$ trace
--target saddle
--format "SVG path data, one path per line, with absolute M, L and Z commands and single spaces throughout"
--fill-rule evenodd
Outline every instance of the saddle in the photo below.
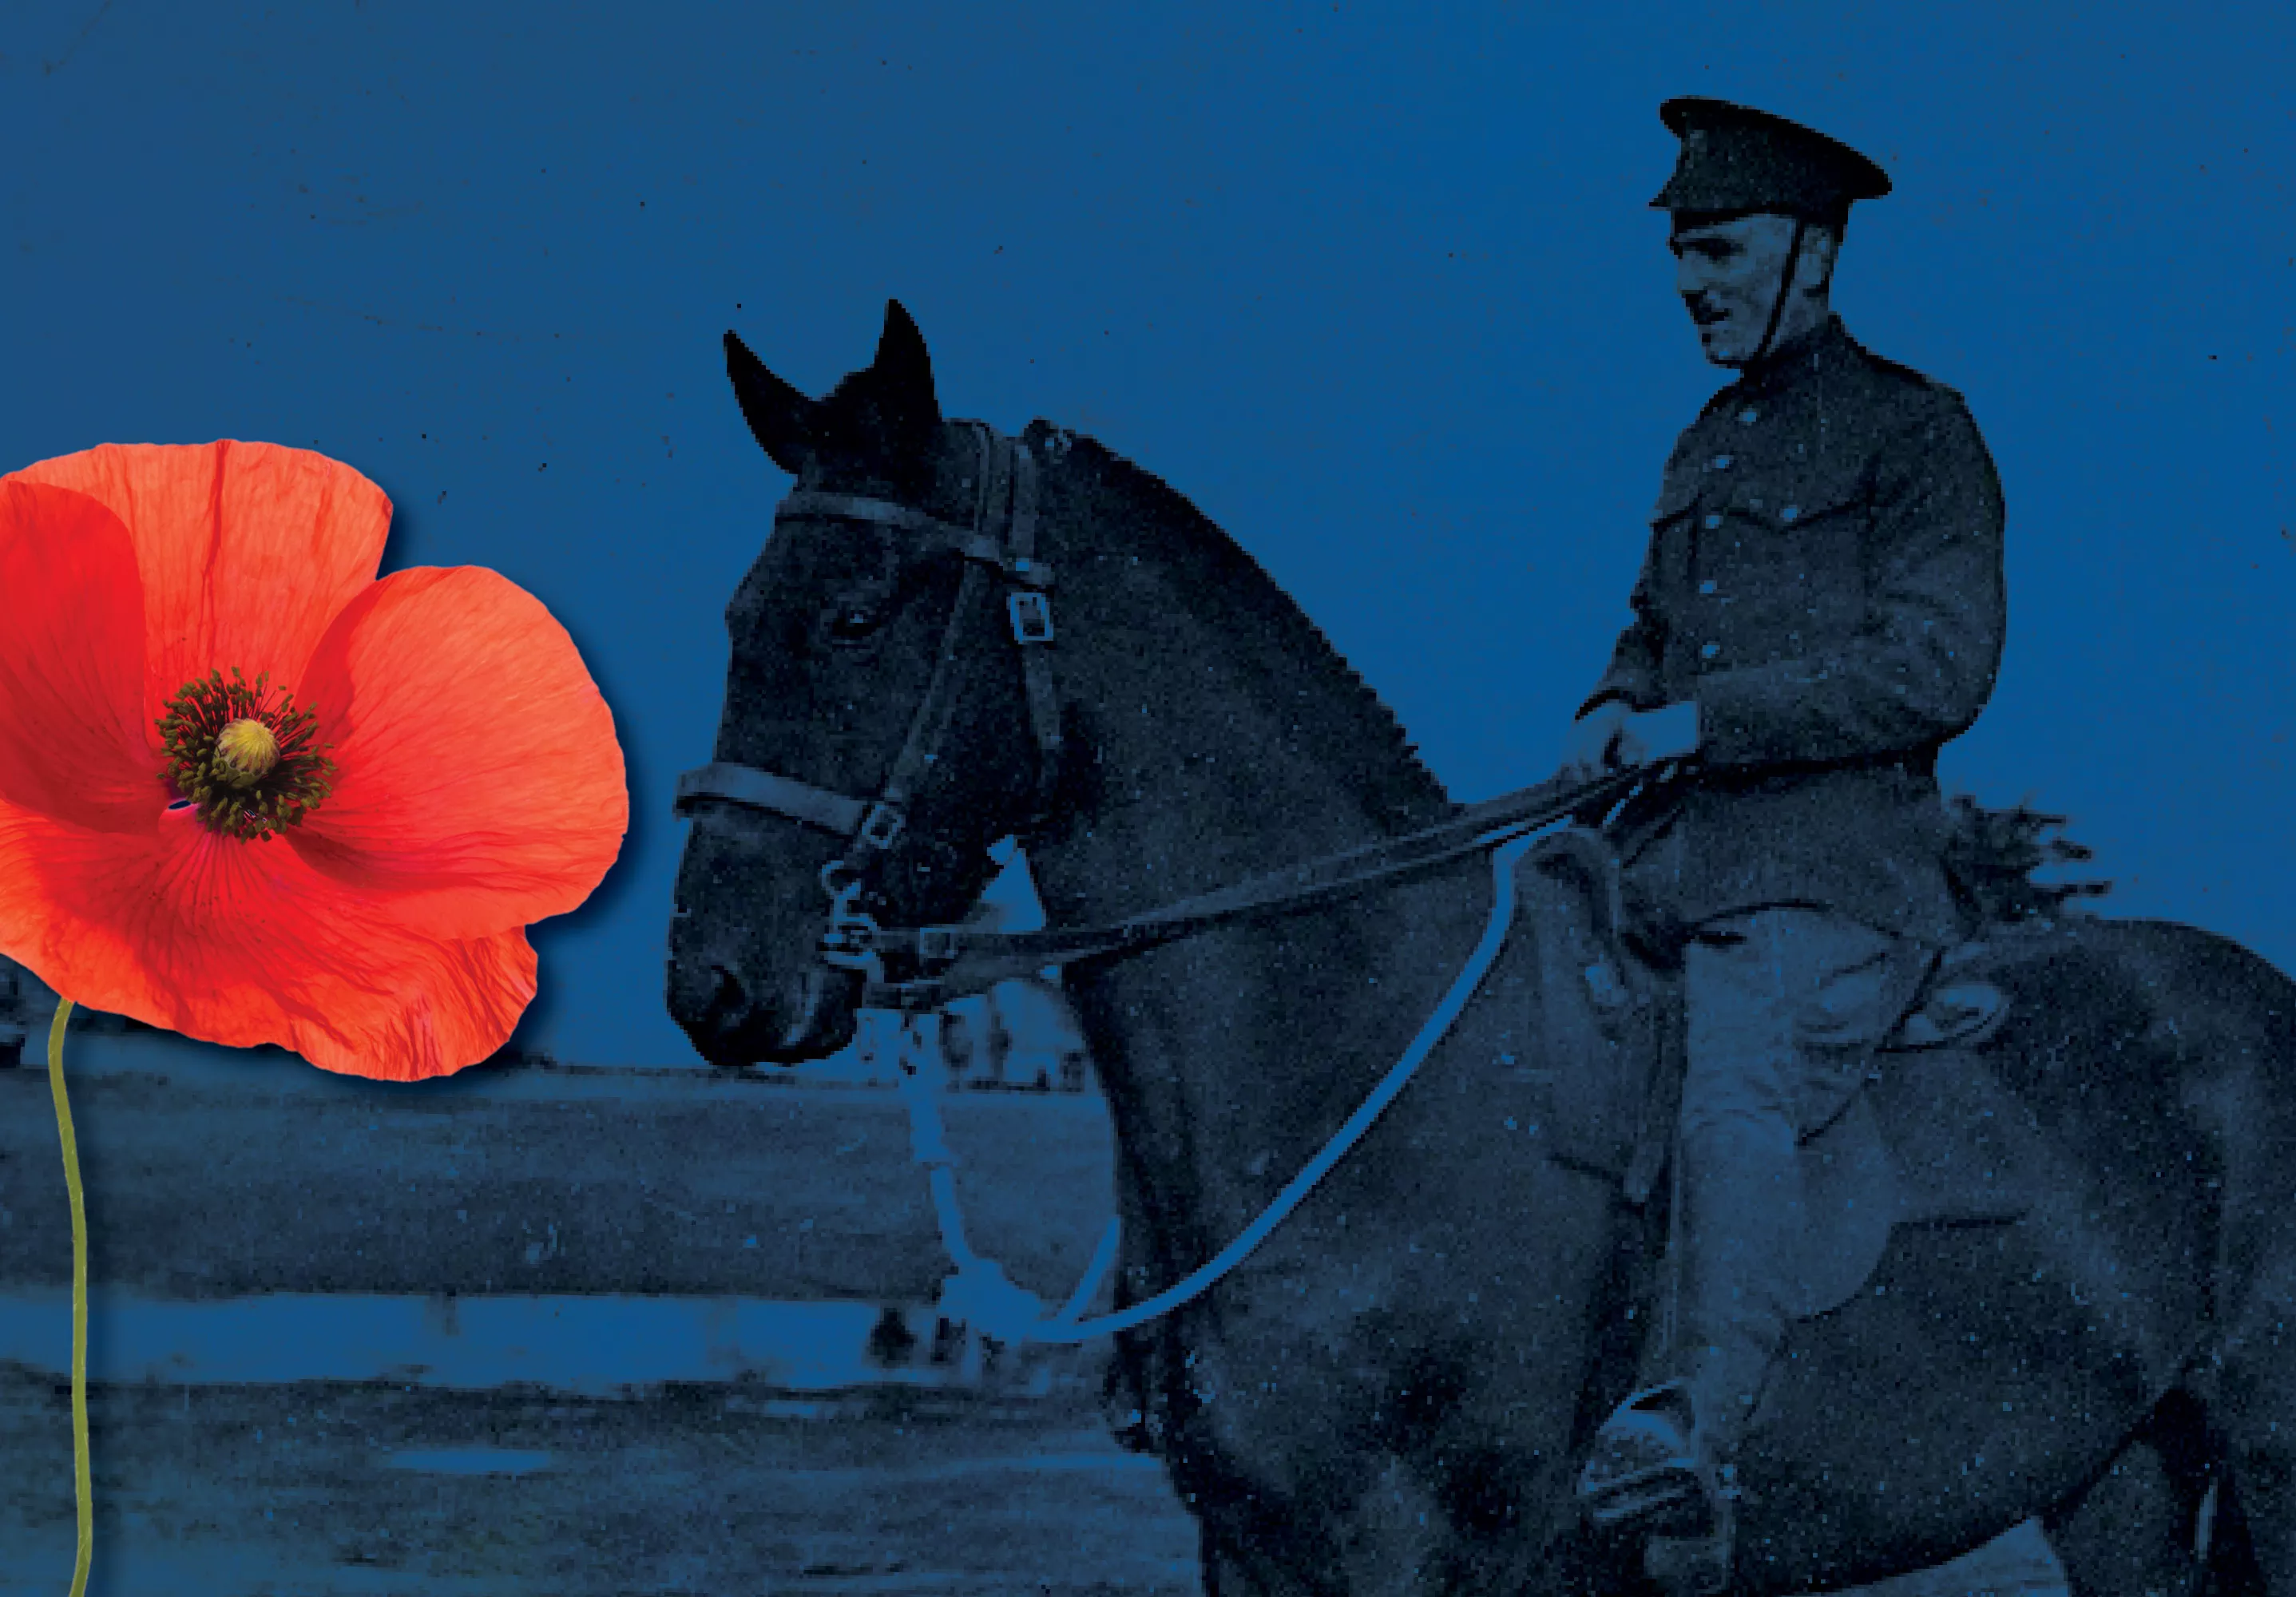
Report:
M 1797 1270 L 1796 1312 L 1808 1318 L 1841 1306 L 1867 1282 L 1898 1225 L 2010 1224 L 2031 1211 L 2046 1160 L 2038 1122 L 2004 1079 L 2003 1061 L 2039 1049 L 2078 1059 L 2116 1040 L 2079 1034 L 2126 1028 L 2128 1018 L 2049 1003 L 2049 989 L 2062 990 L 2061 965 L 2084 958 L 2080 921 L 2072 919 L 1995 925 L 1944 954 L 1914 948 L 1892 977 L 1896 1023 L 1882 1036 L 1841 1051 L 1802 1093 L 1797 1108 L 1808 1222 Z M 1546 838 L 1519 867 L 1517 935 L 1530 942 L 1539 1011 L 1533 1025 L 1554 1070 L 1551 1125 L 1556 1158 L 1615 1179 L 1629 1205 L 1648 1207 L 1671 1154 L 1684 1066 L 1683 935 L 1634 905 L 1614 849 L 1598 831 L 1571 826 Z

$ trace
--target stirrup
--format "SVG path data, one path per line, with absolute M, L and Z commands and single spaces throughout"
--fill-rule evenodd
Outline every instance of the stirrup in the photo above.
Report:
M 1676 1417 L 1688 1409 L 1686 1383 L 1676 1380 L 1636 1394 L 1620 1407 L 1600 1429 L 1579 1476 L 1576 1493 L 1581 1515 L 1591 1527 L 1606 1534 L 1626 1533 L 1699 1539 L 1713 1536 L 1724 1521 L 1727 1486 L 1702 1457 L 1693 1421 Z

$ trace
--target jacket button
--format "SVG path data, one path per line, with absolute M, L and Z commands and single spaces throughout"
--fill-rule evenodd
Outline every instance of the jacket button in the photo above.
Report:
M 1782 509 L 1781 513 L 1782 520 L 1788 522 L 1795 520 L 1800 512 L 1799 507 L 1795 505 L 1789 504 Z
M 1739 413 L 1737 419 L 1742 424 L 1751 425 L 1759 418 L 1757 407 L 1748 406 Z
M 1698 586 L 1698 592 L 1702 595 L 1710 595 L 1716 592 L 1718 585 L 1715 579 L 1710 578 L 1701 581 Z
M 1703 518 L 1702 525 L 1708 529 L 1717 529 L 1722 525 L 1723 518 L 1719 513 L 1710 513 Z
M 1720 645 L 1715 642 L 1709 642 L 1701 646 L 1700 654 L 1702 659 L 1711 659 L 1718 656 L 1720 651 Z
M 1728 470 L 1734 463 L 1734 456 L 1727 453 L 1716 455 L 1711 462 L 1711 468 L 1715 470 Z

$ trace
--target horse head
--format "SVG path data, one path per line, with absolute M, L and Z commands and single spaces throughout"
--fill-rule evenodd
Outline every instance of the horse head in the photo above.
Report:
M 1012 831 L 1039 774 L 1015 637 L 1017 610 L 980 600 L 982 586 L 1017 579 L 1009 561 L 999 570 L 980 530 L 1013 512 L 1013 453 L 982 428 L 942 418 L 924 340 L 906 311 L 890 303 L 875 359 L 816 401 L 774 374 L 730 332 L 725 336 L 730 377 L 746 420 L 768 457 L 795 479 L 767 541 L 726 610 L 732 651 L 714 765 L 687 777 L 679 807 L 694 822 L 678 870 L 669 947 L 668 1007 L 706 1059 L 726 1067 L 821 1058 L 850 1041 L 865 979 L 855 960 L 836 958 L 834 933 L 879 919 L 909 925 L 958 918 L 995 874 L 989 848 Z

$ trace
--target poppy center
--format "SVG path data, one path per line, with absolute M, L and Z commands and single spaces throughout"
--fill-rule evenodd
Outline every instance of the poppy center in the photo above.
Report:
M 243 839 L 269 838 L 281 827 L 299 823 L 330 791 L 335 766 L 314 741 L 317 728 L 313 712 L 295 708 L 291 693 L 270 689 L 262 673 L 250 686 L 235 667 L 227 683 L 219 670 L 189 683 L 171 699 L 159 724 L 168 759 L 168 776 L 179 795 L 196 806 L 200 818 L 216 831 Z
M 280 748 L 272 730 L 260 720 L 243 718 L 227 724 L 217 737 L 216 749 L 218 778 L 233 786 L 242 788 L 252 786 L 278 764 Z

